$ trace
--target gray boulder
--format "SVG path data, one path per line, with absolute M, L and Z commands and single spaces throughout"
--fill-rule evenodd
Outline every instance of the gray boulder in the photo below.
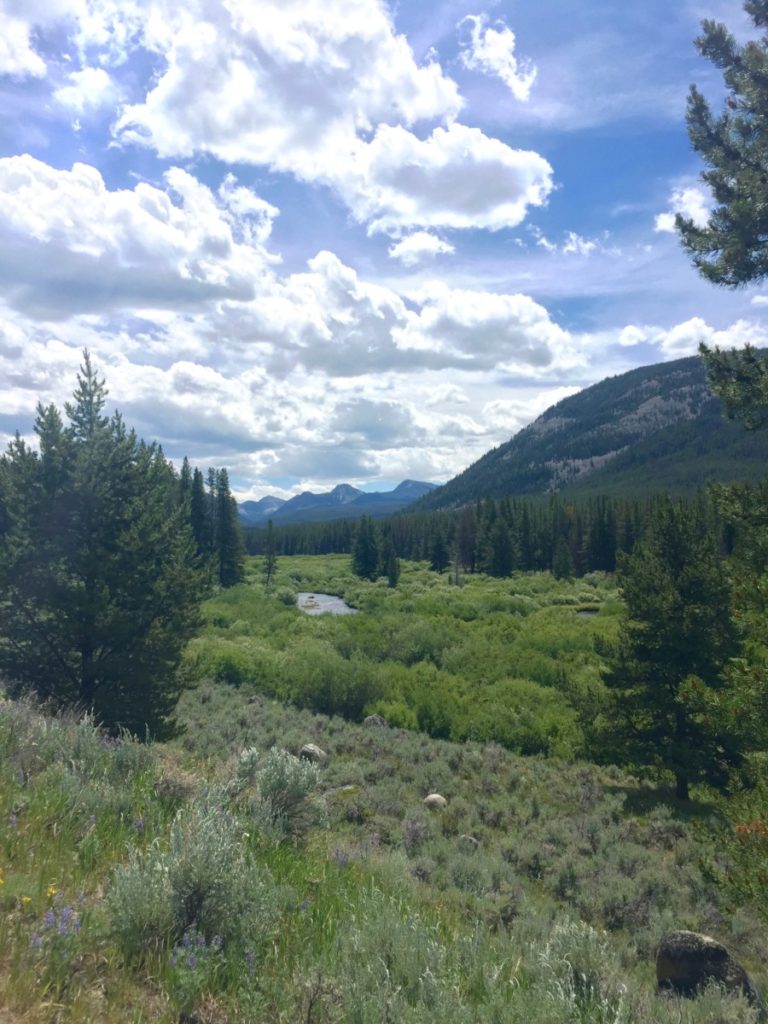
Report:
M 744 968 L 738 963 L 725 946 L 709 936 L 689 931 L 676 931 L 665 934 L 658 948 L 656 963 L 657 983 L 660 992 L 667 992 L 689 997 L 694 996 L 710 982 L 715 982 L 729 992 L 742 994 L 759 1010 L 761 1019 L 766 1019 L 768 1012 L 756 986 Z
M 447 807 L 447 800 L 441 795 L 437 793 L 433 793 L 424 798 L 423 803 L 429 810 L 441 810 Z
M 311 761 L 315 763 L 320 763 L 326 760 L 327 756 L 326 752 L 316 745 L 311 743 L 303 745 L 299 752 L 299 757 L 305 760 Z
M 363 725 L 367 727 L 384 728 L 389 727 L 387 722 L 380 714 L 373 714 L 366 717 L 363 722 Z

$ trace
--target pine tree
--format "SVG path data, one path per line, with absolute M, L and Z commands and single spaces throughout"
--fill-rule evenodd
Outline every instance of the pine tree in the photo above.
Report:
M 450 557 L 444 534 L 441 529 L 436 529 L 433 536 L 430 548 L 430 568 L 431 570 L 442 574 L 449 565 Z
M 723 669 L 738 650 L 737 632 L 732 618 L 729 583 L 715 544 L 692 509 L 667 499 L 656 503 L 648 536 L 635 546 L 633 554 L 620 559 L 619 579 L 628 613 L 604 678 L 611 695 L 604 738 L 610 755 L 635 766 L 656 766 L 674 774 L 678 798 L 688 799 L 690 783 L 702 780 L 723 785 L 729 767 L 739 762 L 739 739 L 725 724 L 728 695 Z
M 35 426 L 40 452 L 31 451 L 18 436 L 0 461 L 0 491 L 3 495 L 5 528 L 0 535 L 0 669 L 9 678 L 51 700 L 91 709 L 104 725 L 160 735 L 169 730 L 180 687 L 176 674 L 183 646 L 196 627 L 201 586 L 185 511 L 178 503 L 177 477 L 156 445 L 147 445 L 126 429 L 119 415 L 104 415 L 106 391 L 86 352 L 73 402 L 65 405 L 69 426 L 54 407 L 39 408 Z
M 264 545 L 264 556 L 263 573 L 265 586 L 268 590 L 271 586 L 275 576 L 277 564 L 277 549 L 274 529 L 272 519 L 268 523 Z
M 242 582 L 244 575 L 244 546 L 237 511 L 237 505 L 230 491 L 227 469 L 223 468 L 215 474 L 215 533 L 219 583 L 225 589 Z
M 565 538 L 561 536 L 556 542 L 554 554 L 552 560 L 552 572 L 556 579 L 569 579 L 573 577 L 575 569 L 573 559 L 570 548 Z
M 203 473 L 196 467 L 193 472 L 190 496 L 190 507 L 189 516 L 198 556 L 205 562 L 211 558 L 213 547 L 213 526 L 210 516 L 209 502 L 206 494 Z
M 192 472 L 188 458 L 185 456 L 183 460 L 182 467 L 179 478 L 179 499 L 180 503 L 184 503 L 190 500 L 192 481 Z
M 381 553 L 381 574 L 387 576 L 388 586 L 393 589 L 396 588 L 400 578 L 401 568 L 399 560 L 391 537 L 387 536 L 383 541 Z
M 374 525 L 369 516 L 364 516 L 358 521 L 352 552 L 352 570 L 358 577 L 372 581 L 376 579 L 379 563 L 378 542 Z
M 500 578 L 505 578 L 511 575 L 515 564 L 515 552 L 510 531 L 504 519 L 498 517 L 491 530 L 488 545 L 488 559 L 486 571 L 492 576 Z
M 700 273 L 710 281 L 734 288 L 768 276 L 768 77 L 765 72 L 768 61 L 768 0 L 747 0 L 744 5 L 756 28 L 764 33 L 759 39 L 740 45 L 724 25 L 711 20 L 703 21 L 703 33 L 695 42 L 701 54 L 722 70 L 727 92 L 724 112 L 715 117 L 702 93 L 693 85 L 690 90 L 687 113 L 689 137 L 694 148 L 710 167 L 702 175 L 717 204 L 706 226 L 700 228 L 690 219 L 679 215 L 675 221 L 683 243 Z

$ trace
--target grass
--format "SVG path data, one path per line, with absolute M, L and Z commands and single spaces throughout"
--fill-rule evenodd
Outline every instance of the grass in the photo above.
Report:
M 727 943 L 762 983 L 765 930 L 746 908 L 732 908 L 698 865 L 707 851 L 697 825 L 715 813 L 703 788 L 691 813 L 647 781 L 576 759 L 521 755 L 496 743 L 433 738 L 412 729 L 373 727 L 273 700 L 251 679 L 234 686 L 207 677 L 184 693 L 178 712 L 186 731 L 171 743 L 150 746 L 107 740 L 91 721 L 51 717 L 25 703 L 0 702 L 0 981 L 0 1020 L 39 1022 L 303 1022 L 511 1024 L 753 1022 L 756 1014 L 744 1001 L 713 991 L 681 1004 L 654 995 L 654 947 L 666 929 L 688 927 L 708 932 Z M 338 620 L 311 620 L 251 584 L 208 604 L 208 623 L 189 656 L 194 665 L 223 639 L 291 665 L 297 644 L 310 655 L 317 644 L 353 662 L 381 609 L 381 651 L 393 652 L 403 624 L 439 607 L 449 621 L 442 658 L 495 642 L 496 624 L 516 652 L 563 658 L 567 679 L 539 685 L 563 700 L 579 670 L 594 670 L 577 628 L 611 629 L 614 596 L 608 579 L 559 585 L 538 577 L 452 588 L 419 567 L 407 567 L 402 593 L 345 580 L 338 560 L 281 560 L 282 586 L 342 593 L 370 610 L 346 633 Z M 484 676 L 477 665 L 466 685 L 498 692 L 504 654 L 497 651 Z M 292 759 L 307 741 L 321 746 L 328 756 L 317 769 Z M 568 618 L 585 592 L 602 610 L 595 620 Z M 429 812 L 422 800 L 436 790 L 448 800 L 444 811 Z M 519 618 L 497 606 L 524 599 L 532 604 Z M 434 663 L 423 678 L 463 677 Z

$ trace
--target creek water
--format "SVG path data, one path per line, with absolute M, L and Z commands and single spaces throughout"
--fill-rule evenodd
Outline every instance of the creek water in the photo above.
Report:
M 297 596 L 297 607 L 308 615 L 318 615 L 322 614 L 343 615 L 356 614 L 358 610 L 348 605 L 340 598 L 333 595 L 304 592 L 299 592 Z

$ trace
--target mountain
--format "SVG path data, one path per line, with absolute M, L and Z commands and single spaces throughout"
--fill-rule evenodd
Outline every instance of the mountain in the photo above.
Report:
M 276 526 L 291 523 L 329 521 L 336 519 L 355 518 L 365 515 L 379 517 L 393 514 L 433 490 L 438 485 L 405 479 L 393 491 L 368 493 L 346 484 L 339 484 L 329 492 L 317 493 L 306 491 L 266 511 L 256 509 L 268 501 L 279 503 L 280 499 L 265 498 L 258 502 L 243 502 L 239 507 L 241 520 L 244 526 L 264 526 L 270 518 Z
M 598 493 L 637 496 L 663 490 L 678 494 L 691 493 L 706 483 L 761 479 L 768 471 L 768 431 L 747 432 L 742 425 L 726 420 L 719 401 L 708 391 L 703 363 L 698 356 L 636 369 L 605 380 L 557 403 L 507 442 L 489 452 L 456 477 L 417 502 L 412 511 L 456 507 L 485 496 L 540 495 L 557 491 L 577 494 Z
M 285 504 L 285 499 L 273 496 L 267 496 L 257 501 L 250 500 L 238 503 L 238 510 L 241 522 L 247 526 L 253 525 L 269 520 L 281 506 Z

